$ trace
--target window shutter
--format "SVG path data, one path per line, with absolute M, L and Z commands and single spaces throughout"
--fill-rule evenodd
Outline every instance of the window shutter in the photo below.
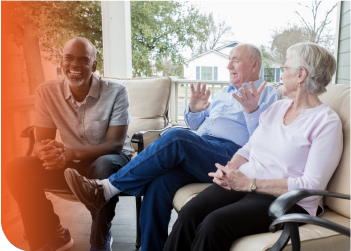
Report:
M 196 66 L 196 80 L 200 80 L 200 66 Z
M 214 80 L 218 80 L 218 67 L 214 67 Z
M 280 68 L 276 68 L 276 82 L 279 83 L 280 81 Z

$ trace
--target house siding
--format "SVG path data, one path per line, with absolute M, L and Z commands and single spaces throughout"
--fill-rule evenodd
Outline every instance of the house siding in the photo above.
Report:
M 340 84 L 346 84 L 351 85 L 350 76 L 350 1 L 341 1 L 340 12 L 339 34 L 337 50 L 337 70 L 336 74 L 335 83 Z

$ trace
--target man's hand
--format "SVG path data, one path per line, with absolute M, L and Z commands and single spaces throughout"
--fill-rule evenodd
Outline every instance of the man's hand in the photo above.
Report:
M 65 155 L 66 149 L 63 144 L 55 140 L 48 139 L 46 140 L 42 140 L 41 143 L 45 146 L 43 146 L 38 150 L 39 154 L 39 158 L 44 162 L 43 166 L 48 170 L 57 169 L 63 168 L 66 162 L 66 158 Z
M 243 191 L 250 191 L 249 187 L 250 185 L 251 180 L 236 168 L 232 166 L 231 165 L 229 161 L 228 163 L 225 167 L 217 163 L 215 164 L 217 168 L 217 170 L 215 173 L 211 172 L 207 175 L 214 178 L 213 182 L 219 185 L 228 190 Z
M 234 93 L 232 95 L 237 101 L 241 103 L 241 104 L 244 108 L 244 112 L 247 113 L 251 113 L 257 110 L 258 108 L 258 102 L 266 84 L 266 82 L 263 82 L 258 89 L 256 88 L 255 84 L 251 81 L 250 80 L 249 84 L 251 88 L 252 92 L 249 89 L 245 83 L 241 86 L 244 88 L 238 90 L 240 91 L 241 97 Z
M 190 104 L 189 106 L 190 112 L 195 113 L 200 112 L 207 109 L 210 105 L 210 103 L 208 102 L 210 95 L 210 90 L 206 90 L 206 86 L 204 83 L 201 87 L 201 83 L 199 81 L 197 84 L 196 92 L 193 84 L 192 82 L 190 86 L 191 88 L 191 93 Z

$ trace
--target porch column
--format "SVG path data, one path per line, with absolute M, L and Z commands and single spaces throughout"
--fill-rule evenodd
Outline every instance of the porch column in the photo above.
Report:
M 104 76 L 108 77 L 123 78 L 131 78 L 132 76 L 131 30 L 130 1 L 101 1 L 102 13 L 102 24 L 103 46 L 104 70 Z

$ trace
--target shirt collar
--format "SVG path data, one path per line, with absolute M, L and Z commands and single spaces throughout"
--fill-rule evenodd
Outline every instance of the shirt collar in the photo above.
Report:
M 90 96 L 97 99 L 100 97 L 100 77 L 94 74 L 92 74 L 92 83 L 88 93 L 87 97 Z M 64 79 L 64 95 L 65 99 L 67 99 L 71 96 L 73 98 L 72 92 L 66 79 Z
M 263 81 L 263 79 L 259 78 L 261 79 L 259 79 L 255 81 L 253 81 L 257 89 L 258 89 L 261 84 Z M 234 86 L 232 85 L 234 84 L 230 84 L 228 88 L 227 92 L 229 92 L 233 90 L 239 90 Z M 246 83 L 245 83 L 251 91 L 251 87 L 248 82 Z M 238 88 L 240 89 L 243 87 Z

